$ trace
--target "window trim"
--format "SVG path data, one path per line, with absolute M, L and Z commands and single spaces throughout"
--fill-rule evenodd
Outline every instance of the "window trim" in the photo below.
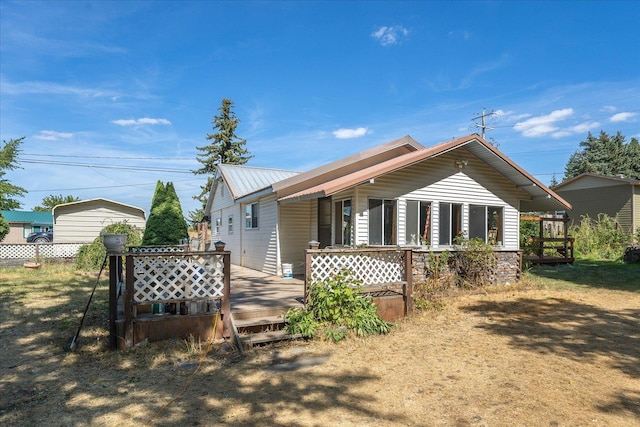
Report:
M 351 246 L 353 239 L 353 206 L 351 198 L 346 198 L 333 201 L 334 215 L 334 220 L 333 229 L 334 233 L 333 237 L 335 245 L 346 246 Z M 349 216 L 349 221 L 344 221 L 345 213 L 345 202 L 348 202 L 348 206 L 350 211 Z
M 227 231 L 229 235 L 233 234 L 233 215 L 229 215 L 228 218 L 228 229 Z
M 404 230 L 405 234 L 405 244 L 410 246 L 425 245 L 431 245 L 433 237 L 433 201 L 417 199 L 407 199 L 405 202 L 405 216 L 404 220 L 405 228 Z M 413 239 L 409 239 L 409 203 L 416 203 L 417 212 L 415 218 L 417 225 L 416 241 L 414 243 Z M 426 241 L 424 237 L 424 230 L 420 233 L 421 224 L 423 223 L 423 219 L 428 225 Z M 423 218 L 422 211 L 423 207 L 427 209 Z
M 464 232 L 464 206 L 462 203 L 444 202 L 439 202 L 438 211 L 438 242 L 439 246 L 453 246 L 455 243 L 455 239 Z M 443 224 L 443 219 L 442 210 L 444 205 L 448 205 L 448 216 L 446 225 L 446 229 L 448 237 L 448 241 L 443 241 Z M 457 218 L 458 226 L 455 225 L 453 220 L 455 212 L 454 207 L 458 208 L 459 210 L 456 216 Z
M 369 245 L 393 246 L 397 245 L 398 233 L 398 201 L 394 198 L 385 198 L 369 197 L 367 204 L 367 217 L 368 227 L 367 225 L 368 235 L 367 240 Z M 374 201 L 380 201 L 381 213 L 380 234 L 381 232 L 381 243 L 371 243 L 372 234 L 371 232 L 372 228 L 371 217 L 371 202 Z M 384 240 L 387 236 L 385 227 L 386 223 L 385 212 L 390 208 L 393 215 L 389 230 L 391 234 L 389 243 Z
M 245 230 L 258 229 L 259 225 L 258 217 L 259 213 L 259 205 L 258 201 L 253 203 L 247 204 L 245 206 Z

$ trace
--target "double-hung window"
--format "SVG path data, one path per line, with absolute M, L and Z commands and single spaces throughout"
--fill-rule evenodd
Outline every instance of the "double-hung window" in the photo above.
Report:
M 439 245 L 451 245 L 456 242 L 456 238 L 462 235 L 462 204 L 444 203 L 440 202 L 439 205 Z
M 479 238 L 485 242 L 494 245 L 498 245 L 502 244 L 503 238 L 503 207 L 496 206 L 470 205 L 469 216 L 469 238 Z
M 253 203 L 245 206 L 245 229 L 254 229 L 258 228 L 258 203 Z
M 345 200 L 341 200 L 334 203 L 334 240 L 336 245 L 351 246 L 352 221 L 352 213 L 351 202 L 350 198 Z
M 396 237 L 396 201 L 384 199 L 369 199 L 369 245 L 395 245 L 397 240 Z
M 233 216 L 229 216 L 228 219 L 228 234 L 233 234 Z
M 411 200 L 406 201 L 406 216 L 405 241 L 407 245 L 431 245 L 431 202 Z
M 215 235 L 219 235 L 221 230 L 221 223 L 222 219 L 220 218 L 216 218 L 215 221 L 215 227 L 214 231 Z

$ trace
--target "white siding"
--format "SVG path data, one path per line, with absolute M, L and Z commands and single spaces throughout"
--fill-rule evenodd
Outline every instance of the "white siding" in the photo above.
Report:
M 312 229 L 317 229 L 316 221 L 317 215 L 317 202 L 315 201 L 305 201 L 297 203 L 281 205 L 279 209 L 279 228 L 281 255 L 281 263 L 289 263 L 293 265 L 293 274 L 304 274 L 305 250 L 308 247 L 308 243 L 317 235 L 317 231 L 312 234 Z M 280 270 L 277 274 L 281 274 Z
M 442 202 L 463 204 L 463 231 L 468 232 L 468 213 L 470 204 L 500 206 L 504 207 L 504 235 L 503 248 L 512 250 L 518 248 L 519 219 L 517 206 L 519 197 L 525 197 L 512 183 L 487 165 L 464 150 L 458 150 L 455 155 L 447 154 L 376 179 L 373 183 L 358 187 L 355 209 L 355 221 L 357 228 L 357 244 L 368 244 L 368 199 L 373 198 L 398 200 L 398 244 L 404 243 L 404 217 L 405 211 L 404 200 L 410 199 L 428 201 L 432 202 L 432 220 L 433 224 L 432 247 L 437 248 L 439 215 L 438 203 Z M 462 156 L 469 162 L 464 169 L 459 169 L 454 161 Z
M 55 241 L 59 243 L 67 242 L 88 243 L 93 242 L 95 238 L 99 237 L 100 231 L 105 227 L 113 223 L 126 222 L 139 228 L 144 229 L 145 225 L 144 215 L 142 211 L 123 205 L 100 201 L 89 201 L 85 203 L 75 203 L 68 206 L 60 206 L 55 209 L 54 227 L 55 233 Z
M 234 202 L 229 190 L 224 181 L 220 180 L 218 183 L 215 193 L 211 209 L 212 213 L 218 210 L 233 206 Z
M 277 218 L 277 204 L 274 194 L 259 200 L 258 215 L 258 228 L 254 229 L 246 229 L 243 217 L 240 224 L 242 235 L 241 258 L 240 265 L 271 274 L 277 274 L 277 269 L 278 263 L 276 226 Z M 244 212 L 244 205 L 241 205 L 241 212 Z

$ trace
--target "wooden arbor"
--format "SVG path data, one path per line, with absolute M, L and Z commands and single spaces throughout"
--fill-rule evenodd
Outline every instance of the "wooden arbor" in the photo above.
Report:
M 562 215 L 551 215 L 533 216 L 521 215 L 520 221 L 534 221 L 539 223 L 539 232 L 538 236 L 527 239 L 527 243 L 531 243 L 534 249 L 534 253 L 525 255 L 525 259 L 535 264 L 551 264 L 574 263 L 574 238 L 568 236 L 569 217 L 566 214 Z

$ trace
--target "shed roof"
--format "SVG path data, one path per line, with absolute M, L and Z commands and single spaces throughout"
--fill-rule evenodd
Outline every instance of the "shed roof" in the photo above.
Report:
M 2 210 L 0 212 L 5 219 L 9 223 L 27 223 L 32 225 L 47 226 L 53 226 L 53 216 L 51 212 L 22 211 L 8 210 Z
M 121 207 L 124 207 L 132 210 L 136 210 L 140 212 L 142 216 L 142 218 L 146 218 L 146 213 L 142 208 L 114 201 L 109 199 L 101 198 L 94 198 L 90 199 L 61 204 L 56 206 L 52 209 L 53 216 L 55 217 L 59 210 L 64 210 L 69 207 L 92 203 L 101 202 L 105 204 L 109 204 Z
M 583 173 L 567 180 L 554 187 L 554 191 L 565 189 L 565 187 L 570 187 L 578 181 L 588 178 L 593 178 L 599 180 L 621 183 L 621 184 L 640 185 L 640 180 L 632 178 L 627 178 L 620 176 L 615 176 L 615 177 L 597 174 L 591 173 Z
M 271 187 L 275 183 L 282 181 L 300 174 L 300 172 L 278 169 L 274 169 L 258 167 L 251 167 L 238 165 L 220 164 L 217 170 L 217 176 L 222 178 L 225 182 L 230 191 L 233 198 L 238 199 Z

